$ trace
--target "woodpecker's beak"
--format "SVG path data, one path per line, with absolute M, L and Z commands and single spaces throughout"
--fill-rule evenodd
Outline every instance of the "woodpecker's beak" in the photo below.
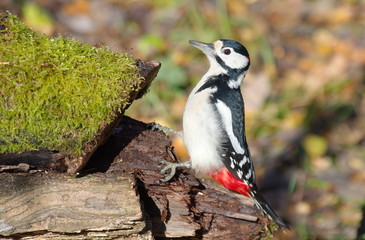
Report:
M 189 40 L 189 42 L 190 44 L 204 52 L 205 54 L 209 56 L 213 56 L 215 55 L 215 51 L 214 46 L 211 42 L 211 44 L 205 43 L 198 41 L 193 40 Z

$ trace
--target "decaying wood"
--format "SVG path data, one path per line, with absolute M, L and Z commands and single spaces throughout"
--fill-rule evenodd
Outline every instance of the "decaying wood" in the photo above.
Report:
M 37 151 L 31 151 L 18 154 L 0 154 L 0 165 L 16 166 L 20 163 L 26 163 L 32 168 L 43 170 L 61 172 L 75 173 L 81 170 L 98 147 L 104 143 L 109 137 L 113 130 L 119 123 L 126 109 L 115 112 L 115 120 L 100 128 L 99 132 L 95 134 L 94 140 L 86 144 L 83 150 L 83 155 L 79 157 L 72 157 L 65 153 L 45 149 Z M 139 98 L 146 92 L 148 87 L 156 76 L 160 67 L 160 63 L 156 61 L 144 62 L 139 60 L 135 64 L 139 67 L 140 73 L 144 80 L 141 82 L 139 91 L 135 91 L 130 93 L 128 101 L 130 103 Z
M 146 226 L 142 215 L 139 198 L 135 191 L 133 178 L 108 175 L 94 175 L 90 177 L 80 178 L 64 175 L 32 174 L 28 175 L 10 174 L 0 174 L 0 181 L 1 185 L 0 192 L 0 236 L 15 236 L 20 237 L 26 235 L 36 235 L 51 239 L 73 239 L 81 237 L 85 239 L 108 239 L 118 236 L 129 236 L 140 233 Z
M 264 235 L 263 230 L 265 226 L 264 222 L 260 221 L 261 215 L 251 200 L 244 196 L 233 193 L 218 185 L 208 180 L 202 181 L 197 179 L 187 172 L 179 172 L 173 180 L 167 183 L 158 182 L 162 177 L 159 172 L 161 168 L 158 163 L 162 160 L 171 160 L 167 150 L 172 148 L 171 143 L 163 133 L 146 130 L 146 125 L 126 118 L 121 125 L 125 135 L 114 134 L 114 143 L 120 141 L 125 142 L 124 136 L 137 135 L 133 133 L 129 134 L 126 132 L 138 130 L 137 137 L 127 140 L 127 144 L 116 158 L 108 170 L 108 173 L 133 173 L 137 179 L 137 184 L 146 214 L 151 221 L 153 235 L 164 238 L 189 237 L 193 239 L 250 239 Z
M 265 222 L 261 220 L 261 215 L 251 200 L 241 195 L 235 194 L 208 180 L 199 180 L 186 171 L 178 171 L 177 175 L 168 183 L 160 183 L 161 160 L 172 161 L 168 152 L 174 149 L 165 134 L 147 129 L 146 124 L 124 117 L 121 123 L 102 147 L 97 150 L 85 168 L 77 177 L 68 175 L 39 173 L 0 173 L 0 236 L 16 237 L 24 240 L 36 235 L 45 239 L 164 239 L 168 238 L 199 239 L 258 239 L 265 234 Z

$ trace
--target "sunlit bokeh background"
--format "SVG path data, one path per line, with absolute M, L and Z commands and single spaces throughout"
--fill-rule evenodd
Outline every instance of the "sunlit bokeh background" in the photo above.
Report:
M 127 114 L 136 119 L 147 122 L 155 121 L 176 129 L 181 129 L 182 114 L 188 94 L 208 68 L 208 63 L 202 53 L 187 44 L 190 39 L 211 42 L 221 38 L 238 40 L 248 48 L 251 58 L 251 67 L 242 88 L 246 105 L 246 123 L 248 140 L 255 163 L 259 186 L 280 215 L 290 222 L 293 231 L 274 235 L 278 239 L 365 239 L 365 219 L 365 66 L 365 2 L 360 0 L 282 0 L 278 1 L 264 0 L 220 0 L 180 1 L 158 0 L 151 1 L 133 0 L 1 0 L 0 9 L 16 14 L 30 27 L 49 36 L 61 35 L 79 39 L 94 46 L 106 45 L 115 51 L 125 51 L 140 59 L 161 61 L 162 65 L 160 72 L 145 97 L 133 103 Z M 180 159 L 186 159 L 187 155 L 182 142 L 174 139 L 175 149 Z

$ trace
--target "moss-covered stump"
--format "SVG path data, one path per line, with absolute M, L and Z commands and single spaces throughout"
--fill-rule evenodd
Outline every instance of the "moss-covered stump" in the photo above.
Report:
M 49 38 L 34 32 L 19 21 L 17 17 L 8 13 L 0 13 L 0 165 L 17 165 L 21 163 L 27 163 L 31 168 L 44 169 L 74 173 L 80 170 L 86 163 L 92 154 L 105 140 L 120 120 L 124 112 L 135 98 L 141 97 L 158 72 L 160 66 L 159 62 L 147 62 L 135 61 L 132 56 L 125 53 L 115 53 L 105 47 L 97 48 L 83 44 L 78 41 L 61 37 Z

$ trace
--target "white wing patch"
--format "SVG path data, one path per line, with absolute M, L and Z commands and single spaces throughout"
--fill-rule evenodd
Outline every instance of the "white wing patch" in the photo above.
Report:
M 222 121 L 224 129 L 228 135 L 230 141 L 236 153 L 237 152 L 239 154 L 243 154 L 246 152 L 245 151 L 240 144 L 236 136 L 234 135 L 232 125 L 232 115 L 231 110 L 227 106 L 225 103 L 218 99 L 216 105 L 219 114 L 220 114 Z
M 234 164 L 234 160 L 231 156 L 230 158 L 230 166 L 233 170 L 235 166 Z
M 243 171 L 239 169 L 238 168 L 237 173 L 238 176 L 241 180 L 243 176 Z
M 252 174 L 251 170 L 249 170 L 245 176 L 246 180 L 247 179 L 251 178 Z
M 245 155 L 241 161 L 239 163 L 239 167 L 242 168 L 244 164 L 246 164 L 248 161 L 249 160 L 247 156 Z

